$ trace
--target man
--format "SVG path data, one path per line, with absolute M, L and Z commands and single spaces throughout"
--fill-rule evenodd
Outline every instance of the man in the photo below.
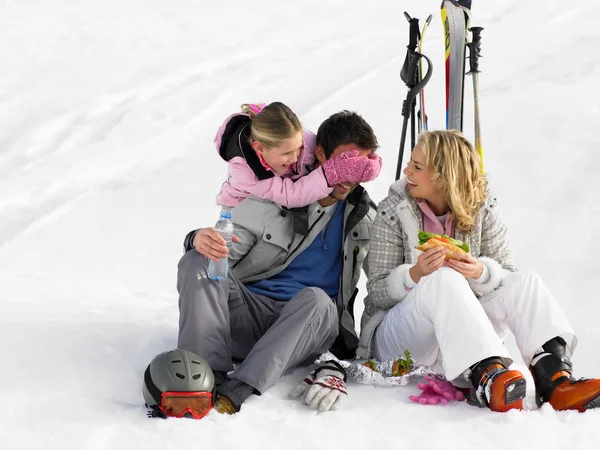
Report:
M 208 361 L 215 374 L 218 395 L 214 407 L 218 412 L 230 414 L 238 412 L 243 402 L 253 393 L 261 394 L 274 385 L 287 370 L 303 363 L 309 364 L 328 349 L 341 358 L 354 357 L 358 341 L 354 326 L 353 308 L 360 271 L 368 251 L 370 227 L 375 215 L 375 207 L 362 186 L 343 184 L 335 186 L 331 194 L 305 208 L 289 210 L 271 202 L 250 196 L 232 210 L 232 220 L 235 226 L 234 243 L 229 253 L 230 272 L 227 279 L 220 281 L 209 279 L 207 272 L 209 258 L 215 260 L 228 255 L 225 242 L 212 227 L 190 232 L 184 242 L 186 253 L 179 263 L 178 280 L 180 319 L 178 347 L 199 354 Z M 376 151 L 377 141 L 371 127 L 356 113 L 344 111 L 333 115 L 321 124 L 317 134 L 315 155 L 319 163 L 356 148 L 363 157 Z M 337 363 L 330 362 L 315 370 L 296 391 L 310 405 L 323 411 L 334 408 L 345 393 L 345 371 Z M 233 374 L 233 360 L 243 360 Z

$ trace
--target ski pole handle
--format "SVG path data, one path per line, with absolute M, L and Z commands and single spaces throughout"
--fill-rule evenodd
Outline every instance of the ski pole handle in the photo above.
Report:
M 470 30 L 472 34 L 472 38 L 471 42 L 466 45 L 469 47 L 469 53 L 470 71 L 467 73 L 475 73 L 479 72 L 479 58 L 481 55 L 481 33 L 484 28 L 482 27 L 472 27 L 468 30 Z

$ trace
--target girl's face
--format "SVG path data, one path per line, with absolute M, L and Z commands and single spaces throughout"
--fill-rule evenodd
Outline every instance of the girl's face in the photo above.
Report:
M 425 157 L 421 148 L 418 145 L 413 151 L 409 162 L 403 173 L 406 175 L 408 183 L 408 189 L 411 196 L 416 199 L 423 199 L 431 203 L 435 203 L 444 198 L 444 193 L 442 189 L 435 184 L 432 180 L 434 173 L 425 166 Z
M 263 144 L 257 141 L 254 142 L 254 148 L 263 158 L 276 174 L 280 174 L 284 173 L 288 170 L 290 165 L 294 164 L 297 160 L 303 148 L 302 132 L 298 132 L 296 135 L 283 141 L 281 145 L 277 147 L 266 148 Z

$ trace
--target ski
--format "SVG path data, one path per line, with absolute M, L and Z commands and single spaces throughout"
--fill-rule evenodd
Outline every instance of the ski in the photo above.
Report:
M 462 131 L 463 127 L 463 111 L 465 64 L 465 49 L 471 2 L 470 0 L 443 0 L 441 8 L 442 21 L 444 26 L 445 46 L 446 104 L 446 128 Z

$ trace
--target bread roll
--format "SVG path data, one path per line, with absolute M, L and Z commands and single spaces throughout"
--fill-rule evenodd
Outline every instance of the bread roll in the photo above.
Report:
M 426 242 L 416 248 L 420 250 L 425 251 L 431 248 L 438 247 L 443 247 L 446 251 L 445 261 L 451 258 L 459 260 L 463 259 L 463 257 L 466 253 L 464 250 L 454 245 L 449 242 L 435 238 L 431 238 Z

